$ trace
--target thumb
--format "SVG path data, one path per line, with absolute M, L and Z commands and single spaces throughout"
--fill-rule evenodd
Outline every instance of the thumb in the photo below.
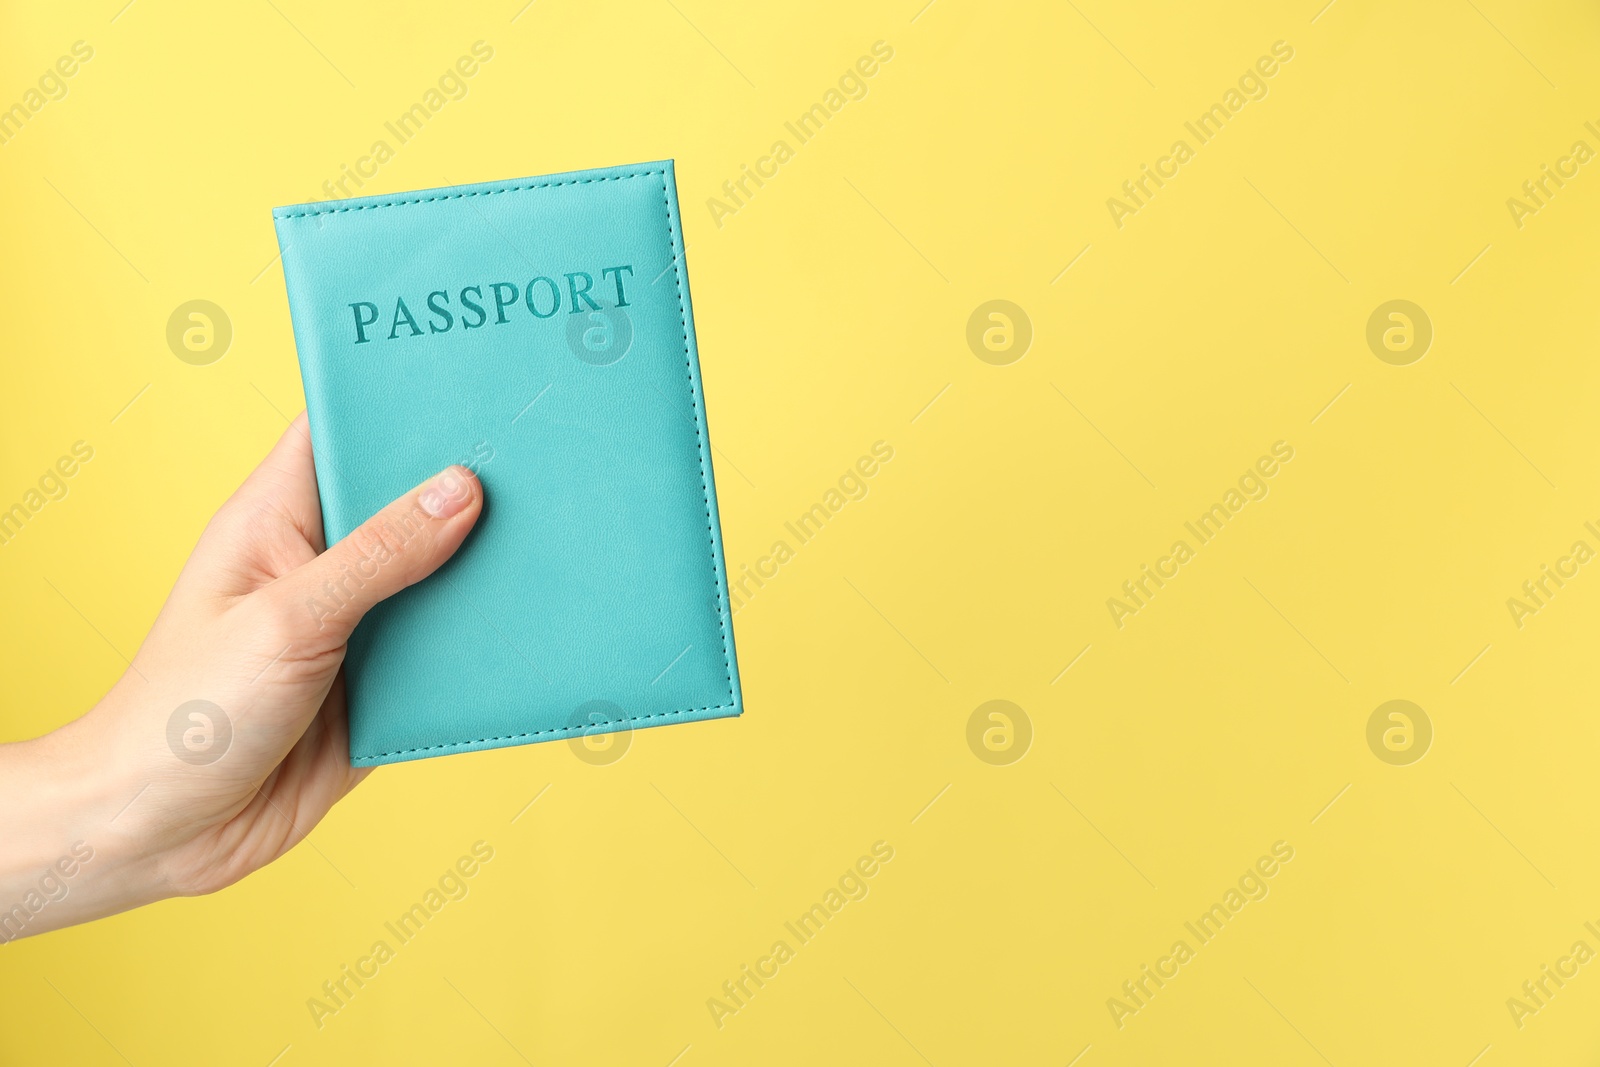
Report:
M 298 611 L 320 644 L 333 648 L 343 645 L 363 615 L 379 602 L 429 576 L 456 552 L 480 516 L 483 503 L 482 485 L 470 471 L 459 465 L 450 467 L 392 502 L 331 548 L 273 583 L 290 602 L 283 607 Z

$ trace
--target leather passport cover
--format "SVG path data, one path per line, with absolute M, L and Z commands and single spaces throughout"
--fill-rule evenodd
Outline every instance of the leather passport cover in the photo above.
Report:
M 354 631 L 346 661 L 352 764 L 366 765 L 738 715 L 742 708 L 717 505 L 672 161 L 279 208 L 274 215 L 307 403 L 327 542 L 333 544 L 396 497 L 453 462 L 473 468 L 484 486 L 487 506 L 465 545 L 437 573 L 375 607 Z

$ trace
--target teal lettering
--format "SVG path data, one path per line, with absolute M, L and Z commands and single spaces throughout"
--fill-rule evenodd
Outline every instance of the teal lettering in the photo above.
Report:
M 477 322 L 470 321 L 463 314 L 462 323 L 464 329 L 472 329 L 482 327 L 487 320 L 487 313 L 483 306 L 468 297 L 468 293 L 474 294 L 481 299 L 481 288 L 476 286 L 462 288 L 459 295 L 460 301 L 464 307 L 477 314 Z
M 526 304 L 530 312 L 536 317 L 542 319 L 552 317 L 559 309 L 559 288 L 552 278 L 541 276 L 533 279 L 528 283 L 525 299 Z M 545 283 L 549 288 L 551 296 L 550 308 L 549 312 L 540 312 L 535 305 L 534 294 L 534 286 L 541 282 Z
M 358 302 L 349 304 L 354 313 L 357 336 L 355 344 L 365 343 L 370 340 L 365 333 L 365 327 L 376 323 L 378 316 L 378 307 L 372 302 Z M 363 318 L 362 309 L 367 309 L 370 313 L 370 318 Z
M 620 308 L 629 306 L 624 293 L 623 275 L 624 271 L 631 275 L 634 269 L 631 265 L 606 267 L 602 271 L 602 278 L 615 272 L 616 276 L 615 281 L 617 298 L 616 307 Z
M 510 283 L 492 283 L 492 289 L 494 298 L 497 324 L 504 324 L 508 321 L 504 309 L 515 302 L 519 292 L 518 287 Z M 503 298 L 501 294 L 502 289 L 509 291 L 509 296 Z
M 389 339 L 395 339 L 399 326 L 403 322 L 410 328 L 412 336 L 419 336 L 423 333 L 402 298 L 397 298 L 394 318 Z
M 592 310 L 600 310 L 599 306 L 588 294 L 593 282 L 592 276 L 584 271 L 564 274 L 569 284 L 572 306 L 572 313 L 576 314 L 583 310 L 579 305 L 580 298 Z M 580 276 L 584 280 L 583 289 L 578 289 L 576 281 Z
M 447 332 L 452 328 L 454 321 L 454 316 L 447 308 L 439 303 L 441 297 L 444 304 L 448 304 L 449 300 L 448 292 L 443 291 L 436 291 L 429 294 L 427 305 L 432 313 L 443 318 L 445 324 L 441 327 L 430 321 L 429 326 L 430 333 L 438 333 Z

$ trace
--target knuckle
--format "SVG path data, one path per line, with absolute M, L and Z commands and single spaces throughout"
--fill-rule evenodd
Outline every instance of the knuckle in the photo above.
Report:
M 300 589 L 292 591 L 286 588 L 283 595 L 265 598 L 248 621 L 253 647 L 258 650 L 260 663 L 251 663 L 252 680 L 295 681 L 318 676 L 327 669 L 329 656 L 334 655 L 335 662 L 348 634 L 348 627 L 341 623 L 345 605 L 332 601 L 320 591 Z
M 252 630 L 263 647 L 270 646 L 269 654 L 304 640 L 308 628 L 306 615 L 288 598 L 280 596 L 267 597 L 252 622 Z

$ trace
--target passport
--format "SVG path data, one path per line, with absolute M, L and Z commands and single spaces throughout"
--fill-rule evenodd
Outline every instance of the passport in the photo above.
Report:
M 436 573 L 372 609 L 351 635 L 345 662 L 352 764 L 362 766 L 740 715 L 742 699 L 673 164 L 669 161 L 285 207 L 273 210 L 308 412 L 326 539 L 334 544 L 400 494 L 453 462 L 473 468 L 484 488 L 484 512 L 460 551 Z

